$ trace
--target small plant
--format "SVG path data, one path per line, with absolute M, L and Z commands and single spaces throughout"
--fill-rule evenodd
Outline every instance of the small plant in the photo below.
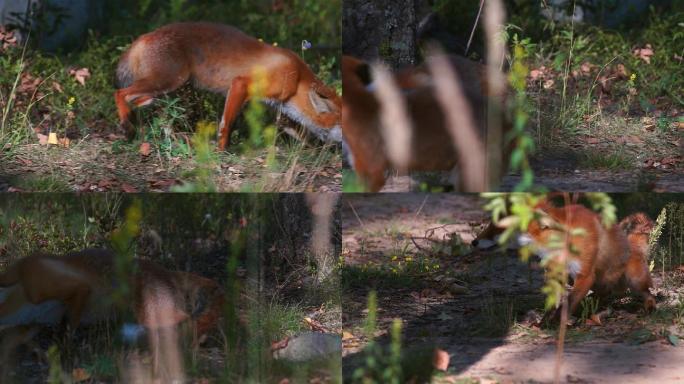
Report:
M 393 320 L 390 332 L 391 338 L 390 346 L 386 347 L 381 345 L 375 340 L 375 334 L 377 326 L 377 295 L 375 291 L 370 291 L 368 297 L 368 314 L 364 324 L 364 332 L 365 336 L 369 341 L 363 352 L 365 357 L 364 366 L 357 368 L 353 374 L 352 382 L 367 384 L 381 383 L 398 384 L 404 382 L 403 378 L 401 362 L 401 320 L 397 319 Z
M 581 309 L 580 320 L 583 324 L 596 313 L 598 309 L 599 305 L 599 301 L 600 301 L 598 297 L 590 296 L 586 296 L 581 302 Z
M 512 151 L 510 157 L 510 170 L 516 172 L 521 172 L 522 176 L 520 182 L 513 188 L 517 192 L 529 191 L 533 188 L 534 182 L 534 174 L 529 162 L 529 157 L 535 150 L 535 146 L 534 139 L 527 133 L 526 128 L 529 117 L 529 111 L 531 108 L 527 99 L 527 83 L 526 81 L 529 70 L 525 62 L 529 51 L 534 47 L 529 39 L 519 39 L 517 34 L 513 34 L 513 52 L 511 68 L 509 75 L 509 82 L 515 93 L 512 111 L 513 128 L 507 137 L 504 138 L 504 144 L 514 143 L 515 147 Z

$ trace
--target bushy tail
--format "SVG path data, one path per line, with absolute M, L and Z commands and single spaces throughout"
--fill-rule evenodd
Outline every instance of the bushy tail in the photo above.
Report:
M 642 233 L 650 233 L 655 225 L 654 221 L 643 212 L 638 212 L 624 218 L 624 219 L 620 221 L 619 226 L 626 234 L 629 234 L 637 232 Z
M 133 83 L 133 76 L 129 62 L 130 50 L 123 54 L 118 64 L 116 75 L 116 79 L 115 84 L 118 89 L 125 88 L 129 86 Z

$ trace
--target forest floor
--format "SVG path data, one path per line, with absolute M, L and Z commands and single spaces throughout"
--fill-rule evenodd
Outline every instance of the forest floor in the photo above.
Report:
M 237 303 L 226 304 L 235 305 L 239 321 L 235 351 L 229 353 L 230 344 L 224 325 L 213 329 L 199 347 L 191 344 L 192 338 L 185 327 L 173 328 L 173 341 L 164 346 L 175 350 L 183 360 L 175 368 L 191 383 L 228 382 L 257 374 L 268 382 L 278 382 L 294 377 L 308 377 L 312 382 L 323 383 L 336 382 L 339 370 L 339 355 L 332 356 L 330 363 L 314 362 L 280 363 L 270 358 L 272 345 L 302 334 L 317 332 L 339 335 L 341 331 L 341 308 L 337 296 L 326 297 L 319 287 L 315 295 L 300 285 L 293 284 L 266 288 L 262 291 L 244 289 Z M 51 381 L 58 375 L 57 382 L 83 382 L 104 383 L 127 382 L 160 382 L 161 378 L 151 376 L 155 371 L 151 349 L 152 336 L 146 333 L 133 342 L 123 340 L 122 319 L 80 325 L 77 329 L 65 332 L 65 328 L 59 325 L 6 327 L 0 325 L 0 382 L 37 384 Z M 223 284 L 226 277 L 225 267 L 229 251 L 221 250 L 193 260 L 194 271 Z M 252 365 L 248 363 L 248 359 L 264 358 L 268 360 Z M 238 285 L 245 287 L 247 276 L 239 277 Z M 167 364 L 173 357 L 171 352 L 162 357 Z M 240 269 L 244 275 L 244 265 Z
M 544 297 L 540 290 L 544 279 L 538 266 L 521 263 L 515 250 L 480 251 L 467 246 L 489 216 L 480 208 L 482 202 L 476 195 L 400 195 L 386 196 L 343 196 L 343 253 L 346 265 L 343 275 L 343 364 L 345 378 L 364 366 L 364 348 L 369 340 L 364 336 L 363 322 L 367 314 L 367 295 L 370 290 L 377 290 L 377 323 L 376 340 L 385 345 L 389 343 L 389 328 L 394 318 L 402 319 L 402 349 L 407 359 L 421 362 L 419 354 L 437 347 L 448 352 L 451 358 L 448 371 L 433 379 L 437 383 L 470 382 L 552 382 L 557 331 L 550 329 L 541 329 L 535 325 L 542 314 Z M 668 340 L 668 335 L 684 336 L 684 324 L 678 304 L 684 295 L 684 274 L 680 272 L 654 273 L 658 310 L 649 316 L 641 312 L 639 302 L 626 298 L 613 303 L 610 310 L 600 310 L 600 325 L 574 325 L 568 328 L 561 381 L 579 383 L 608 382 L 623 383 L 651 381 L 680 382 L 684 379 L 684 370 L 679 363 L 684 355 L 684 345 Z M 430 368 L 429 357 L 423 367 L 404 367 L 408 375 Z
M 675 130 L 666 133 L 654 134 L 650 132 L 619 138 L 620 133 L 602 133 L 600 142 L 592 137 L 570 136 L 546 144 L 529 160 L 534 173 L 534 184 L 553 191 L 602 192 L 684 192 L 684 157 L 679 143 L 684 135 L 684 128 L 679 128 L 679 133 Z M 420 191 L 423 185 L 428 185 L 432 188 L 446 185 L 450 187 L 449 172 L 439 173 L 413 173 L 409 176 L 391 176 L 381 192 L 399 192 Z M 515 174 L 509 174 L 504 177 L 498 191 L 512 191 L 522 178 Z M 586 144 L 587 140 L 594 144 Z
M 195 179 L 199 165 L 193 150 L 188 148 L 184 154 L 173 154 L 163 153 L 162 143 L 153 144 L 149 154 L 142 154 L 139 149 L 140 142 L 127 143 L 122 134 L 106 129 L 94 131 L 84 137 L 72 140 L 67 148 L 58 145 L 46 146 L 37 142 L 18 145 L 6 154 L 0 153 L 0 191 L 49 191 L 54 192 L 85 191 L 164 192 Z M 210 179 L 217 191 L 278 191 L 299 192 L 306 191 L 337 192 L 341 191 L 341 158 L 336 149 L 327 145 L 320 147 L 304 146 L 289 138 L 282 138 L 275 147 L 276 166 L 269 167 L 266 161 L 268 149 L 243 152 L 234 147 L 223 153 L 213 152 Z M 190 146 L 191 135 L 176 134 L 178 140 Z

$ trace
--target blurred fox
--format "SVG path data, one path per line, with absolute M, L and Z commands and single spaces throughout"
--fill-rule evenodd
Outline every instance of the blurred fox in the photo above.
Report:
M 341 101 L 336 92 L 322 83 L 301 58 L 292 51 L 267 44 L 245 34 L 234 27 L 214 23 L 197 22 L 193 23 L 174 23 L 140 36 L 122 56 L 118 64 L 117 77 L 120 88 L 114 94 L 121 126 L 125 128 L 130 138 L 135 136 L 136 131 L 130 122 L 131 106 L 140 107 L 150 104 L 158 95 L 170 92 L 190 81 L 198 88 L 227 94 L 219 131 L 218 149 L 223 150 L 228 145 L 231 127 L 241 108 L 250 97 L 257 96 L 268 104 L 281 109 L 287 116 L 300 123 L 323 141 L 341 141 L 340 123 Z M 252 87 L 256 81 L 264 81 L 265 87 L 258 95 L 254 95 Z
M 381 104 L 374 93 L 369 64 L 349 56 L 343 56 L 342 61 L 343 96 L 342 127 L 347 153 L 347 160 L 370 192 L 377 192 L 384 186 L 386 177 L 385 173 L 392 167 L 382 135 L 380 117 Z M 427 66 L 423 65 L 397 71 L 394 75 L 394 80 L 403 93 L 412 126 L 411 154 L 407 167 L 407 171 L 449 171 L 458 165 L 458 156 L 448 129 L 446 119 L 435 94 L 434 85 L 439 79 L 433 78 Z M 487 87 L 484 66 L 463 57 L 449 55 L 447 58 L 453 70 L 458 74 L 468 106 L 472 111 L 475 127 L 484 147 L 484 138 L 486 130 L 486 121 Z
M 59 256 L 42 254 L 25 257 L 10 265 L 0 276 L 0 326 L 67 323 L 74 330 L 78 325 L 109 319 L 118 313 L 113 298 L 115 291 L 124 284 L 128 285 L 131 293 L 128 310 L 133 313 L 139 324 L 150 330 L 154 330 L 177 326 L 183 323 L 190 323 L 198 336 L 204 335 L 216 325 L 221 314 L 224 300 L 223 292 L 217 283 L 210 279 L 191 273 L 167 270 L 150 261 L 138 260 L 134 262 L 134 271 L 127 281 L 118 281 L 115 275 L 115 256 L 111 251 L 100 249 L 88 249 Z
M 598 214 L 582 205 L 574 204 L 562 207 L 555 207 L 547 201 L 542 201 L 537 208 L 545 215 L 530 222 L 527 234 L 536 245 L 542 255 L 549 251 L 543 248 L 554 238 L 563 240 L 567 233 L 569 244 L 561 249 L 566 252 L 568 273 L 573 280 L 572 288 L 569 294 L 569 313 L 574 314 L 583 298 L 592 290 L 600 297 L 605 297 L 611 294 L 624 294 L 627 288 L 643 299 L 644 308 L 648 313 L 656 308 L 656 301 L 649 291 L 652 283 L 647 263 L 648 243 L 648 235 L 653 227 L 653 223 L 643 212 L 626 217 L 621 223 L 605 227 Z M 553 315 L 553 319 L 559 319 L 560 307 Z M 576 229 L 582 229 L 581 233 L 571 234 Z

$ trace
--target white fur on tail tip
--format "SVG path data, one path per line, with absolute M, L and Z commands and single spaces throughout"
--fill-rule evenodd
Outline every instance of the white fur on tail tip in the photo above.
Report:
M 37 304 L 26 303 L 17 310 L 10 314 L 0 317 L 0 325 L 16 325 L 39 324 L 56 324 L 60 322 L 65 312 L 64 305 L 60 302 L 55 300 L 52 300 Z M 22 289 L 17 285 L 4 288 L 0 288 L 0 304 L 4 303 L 8 295 L 15 289 Z

